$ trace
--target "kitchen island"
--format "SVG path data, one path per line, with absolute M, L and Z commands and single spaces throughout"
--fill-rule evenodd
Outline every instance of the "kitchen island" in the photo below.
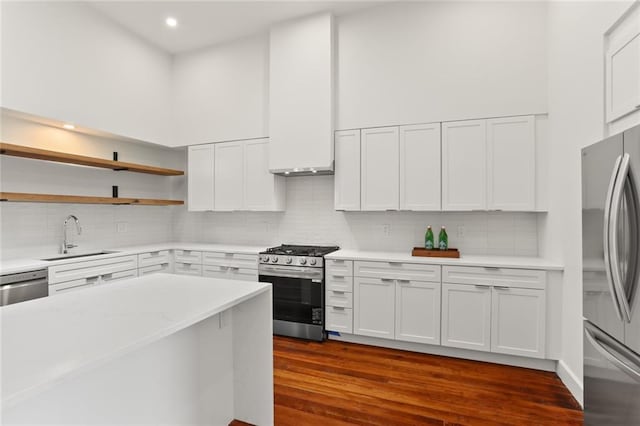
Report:
M 234 419 L 261 425 L 273 424 L 272 302 L 270 284 L 165 274 L 155 274 L 7 306 L 0 309 L 2 354 L 2 424 L 193 424 L 226 425 Z

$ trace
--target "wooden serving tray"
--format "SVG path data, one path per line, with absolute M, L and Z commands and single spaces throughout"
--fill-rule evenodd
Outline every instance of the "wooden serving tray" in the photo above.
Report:
M 429 257 L 460 258 L 460 252 L 454 248 L 450 248 L 446 250 L 432 249 L 431 250 L 420 247 L 414 247 L 412 251 L 412 256 Z

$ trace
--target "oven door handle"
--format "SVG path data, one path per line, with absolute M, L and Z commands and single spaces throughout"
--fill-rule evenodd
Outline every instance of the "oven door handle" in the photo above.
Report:
M 279 277 L 303 278 L 307 279 L 318 280 L 322 280 L 323 276 L 322 270 L 296 270 L 287 268 L 267 267 L 259 267 L 259 275 L 267 275 Z

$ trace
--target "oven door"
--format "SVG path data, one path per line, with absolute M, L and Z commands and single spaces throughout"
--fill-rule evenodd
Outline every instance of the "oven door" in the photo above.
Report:
M 313 325 L 323 327 L 324 323 L 324 293 L 323 268 L 270 265 L 259 265 L 259 281 L 272 283 L 273 299 L 273 312 L 274 320 Z

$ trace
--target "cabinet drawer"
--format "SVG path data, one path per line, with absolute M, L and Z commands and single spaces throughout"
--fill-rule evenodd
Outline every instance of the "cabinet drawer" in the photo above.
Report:
M 202 265 L 202 275 L 207 277 L 236 280 L 247 281 L 258 281 L 258 271 L 255 269 L 251 269 L 235 267 L 218 266 L 210 265 Z
M 174 259 L 176 262 L 196 264 L 202 264 L 202 252 L 198 251 L 188 250 L 174 250 Z
M 326 322 L 325 329 L 329 331 L 334 331 L 344 333 L 353 333 L 353 310 L 349 308 L 335 307 L 331 306 L 326 308 Z
M 353 261 L 345 260 L 332 260 L 328 259 L 330 260 L 326 260 L 326 274 L 328 278 L 334 276 L 338 277 L 353 276 Z
M 171 262 L 171 254 L 169 250 L 163 250 L 159 251 L 156 251 L 138 254 L 138 267 L 141 268 L 148 266 L 165 264 Z
M 353 276 L 340 276 L 332 275 L 326 277 L 326 287 L 327 291 L 353 292 Z
M 537 270 L 484 267 L 471 267 L 443 266 L 443 282 L 463 284 L 473 284 L 503 286 L 507 287 L 524 288 L 544 289 L 546 281 L 546 272 Z
M 433 282 L 440 282 L 441 276 L 441 267 L 437 265 L 416 264 L 399 262 L 383 262 L 361 261 L 354 261 L 354 276 L 362 277 L 409 280 Z
M 353 308 L 353 294 L 345 292 L 337 291 L 331 291 L 327 290 L 325 304 L 332 307 L 338 307 Z
M 168 261 L 167 263 L 163 263 L 139 268 L 138 272 L 140 276 L 148 275 L 156 273 L 171 273 L 171 265 Z
M 69 281 L 49 286 L 49 296 L 57 295 L 62 293 L 76 290 L 89 288 L 94 285 L 98 284 L 98 277 L 94 277 L 90 278 L 86 278 Z
M 258 256 L 249 254 L 226 253 L 220 252 L 202 252 L 202 263 L 205 265 L 213 265 L 231 267 L 238 267 L 257 270 L 258 264 Z
M 179 262 L 175 262 L 174 267 L 174 273 L 182 275 L 191 275 L 202 276 L 202 265 L 198 264 Z
M 132 270 L 124 271 L 117 272 L 101 275 L 100 282 L 103 283 L 109 283 L 118 281 L 138 277 L 138 272 L 136 268 Z
M 49 283 L 51 284 L 99 276 L 133 269 L 137 269 L 138 265 L 137 259 L 137 255 L 130 255 L 105 259 L 85 261 L 76 263 L 53 266 L 49 267 Z

